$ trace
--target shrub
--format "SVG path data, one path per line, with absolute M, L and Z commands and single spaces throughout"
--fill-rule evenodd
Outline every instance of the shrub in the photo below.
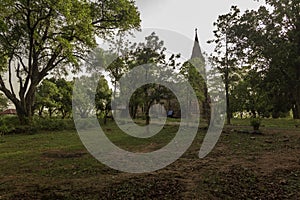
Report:
M 17 125 L 12 133 L 17 134 L 34 134 L 38 132 L 38 129 L 36 127 L 28 125 Z
M 75 128 L 74 122 L 73 119 L 50 118 L 46 118 L 34 117 L 33 122 L 31 125 L 20 125 L 19 121 L 17 116 L 1 116 L 0 119 L 0 135 L 15 134 L 33 134 L 41 130 L 42 131 L 57 131 L 70 130 L 74 130 Z
M 261 124 L 261 119 L 259 118 L 252 118 L 250 121 L 250 125 L 252 126 L 254 130 L 259 130 L 259 128 Z
M 15 116 L 1 116 L 0 119 L 0 135 L 5 135 L 10 134 L 14 132 L 16 128 L 16 126 L 18 123 L 18 118 Z
M 82 119 L 77 119 L 76 122 L 76 127 L 80 129 L 87 129 L 94 128 L 98 126 L 99 122 L 94 120 L 95 119 L 84 118 L 80 118 Z
M 0 135 L 5 135 L 9 133 L 10 131 L 10 130 L 7 125 L 3 124 L 0 126 Z
M 50 118 L 35 118 L 33 124 L 35 128 L 39 130 L 52 131 L 59 131 L 66 130 L 75 129 L 74 123 L 72 119 L 68 119 Z

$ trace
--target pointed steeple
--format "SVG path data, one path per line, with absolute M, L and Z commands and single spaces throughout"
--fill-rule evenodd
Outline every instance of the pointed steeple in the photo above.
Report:
M 197 28 L 195 30 L 195 38 L 194 45 L 192 53 L 191 59 L 198 58 L 200 58 L 203 62 L 204 60 L 204 58 L 202 54 L 200 46 L 198 37 Z
M 205 81 L 200 81 L 198 82 L 199 86 L 202 90 L 203 91 L 200 91 L 204 97 L 204 99 L 200 100 L 199 104 L 200 106 L 200 115 L 204 117 L 203 118 L 207 120 L 209 125 L 210 117 L 210 98 L 208 94 L 208 90 L 206 80 L 207 80 L 206 73 L 205 64 L 205 60 L 203 55 L 201 51 L 200 45 L 198 37 L 197 28 L 195 30 L 195 38 L 194 45 L 191 58 L 189 62 L 196 68 L 198 69 L 198 70 L 202 76 L 199 77 L 200 79 Z
M 195 43 L 196 41 L 199 45 L 198 32 L 197 34 L 198 29 L 196 27 L 195 32 Z

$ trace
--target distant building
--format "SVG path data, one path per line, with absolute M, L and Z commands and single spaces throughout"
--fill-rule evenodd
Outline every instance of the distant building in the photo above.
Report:
M 16 115 L 17 114 L 16 109 L 8 109 L 2 112 L 0 112 L 0 115 Z
M 201 92 L 201 98 L 197 99 L 199 101 L 189 100 L 187 110 L 188 114 L 192 115 L 196 114 L 197 116 L 200 112 L 200 117 L 208 121 L 210 120 L 210 102 L 208 94 L 208 90 L 206 82 L 206 77 L 205 60 L 201 50 L 197 32 L 197 28 L 195 31 L 195 37 L 194 44 L 191 57 L 184 65 L 186 64 L 190 67 L 196 68 L 200 73 L 202 76 L 197 80 L 200 82 L 194 83 L 196 82 L 193 83 L 198 89 L 201 88 L 200 94 Z M 177 100 L 168 100 L 165 104 L 166 100 L 161 100 L 163 101 L 166 108 L 174 110 L 175 115 L 176 117 L 180 117 L 180 108 L 179 104 Z M 189 94 L 186 95 L 189 96 Z
M 195 29 L 195 37 L 193 49 L 191 59 L 187 62 L 189 62 L 194 65 L 194 67 L 198 69 L 203 77 L 201 77 L 199 78 L 203 80 L 202 81 L 198 83 L 203 89 L 202 93 L 204 98 L 203 99 L 199 101 L 200 111 L 200 117 L 209 121 L 210 119 L 210 99 L 208 95 L 208 90 L 206 80 L 207 82 L 206 77 L 205 60 L 200 47 L 198 36 L 197 29 Z M 198 105 L 197 103 L 193 102 L 191 102 L 192 107 L 193 109 L 193 105 Z M 198 62 L 196 61 L 200 61 L 200 65 Z M 195 106 L 194 109 L 197 109 Z

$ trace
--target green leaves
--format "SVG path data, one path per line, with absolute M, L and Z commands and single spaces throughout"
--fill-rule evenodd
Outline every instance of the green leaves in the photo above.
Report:
M 271 0 L 267 1 L 268 6 L 262 6 L 256 11 L 247 11 L 242 17 L 238 26 L 240 31 L 236 32 L 237 40 L 242 45 L 245 52 L 244 55 L 249 64 L 255 65 L 264 72 L 266 78 L 264 82 L 269 82 L 272 86 L 266 89 L 268 93 L 273 92 L 272 96 L 279 97 L 273 103 L 275 111 L 277 112 L 281 111 L 286 112 L 293 107 L 299 107 L 300 103 L 300 99 L 298 96 L 300 89 L 300 64 L 299 60 L 300 50 L 300 6 L 299 1 L 285 0 L 281 1 Z M 278 106 L 277 100 L 282 99 L 282 96 L 284 100 L 280 102 L 286 106 Z M 300 109 L 295 109 L 294 116 L 299 116 Z
M 203 77 L 201 76 L 206 74 L 205 69 L 205 64 L 203 60 L 199 58 L 193 58 L 193 59 L 187 62 L 183 63 L 182 67 L 180 68 L 180 72 L 186 79 L 193 88 L 195 92 L 199 102 L 203 102 L 205 99 L 205 93 L 204 95 L 206 88 L 205 89 L 206 84 L 205 79 L 207 77 Z
M 236 29 L 235 28 L 239 22 L 240 18 L 240 10 L 236 6 L 232 6 L 229 13 L 224 15 L 220 15 L 214 25 L 217 28 L 214 32 L 215 39 L 208 41 L 208 43 L 215 43 L 215 47 L 214 52 L 210 57 L 211 62 L 221 74 L 223 80 L 225 84 L 227 109 L 227 123 L 230 124 L 230 120 L 232 113 L 230 107 L 230 97 L 229 97 L 231 86 L 233 85 L 234 81 L 233 81 L 235 77 L 238 66 L 242 61 L 240 58 L 240 54 L 241 50 L 236 40 L 235 33 Z
M 106 113 L 109 112 L 111 109 L 111 105 L 110 107 L 112 95 L 112 90 L 109 88 L 108 83 L 104 76 L 101 76 L 98 82 L 98 85 L 96 90 L 95 99 L 95 104 L 97 111 L 101 113 L 105 116 L 105 111 Z
M 17 1 L 7 0 L 0 1 L 0 69 L 3 73 L 7 68 L 10 72 L 9 75 L 10 87 L 7 87 L 4 81 L 3 75 L 0 75 L 0 90 L 4 92 L 6 96 L 12 100 L 17 108 L 18 112 L 22 110 L 22 115 L 32 115 L 33 102 L 36 88 L 41 81 L 49 74 L 67 75 L 69 71 L 74 72 L 80 71 L 81 65 L 90 50 L 96 47 L 96 35 L 103 37 L 114 33 L 114 29 L 121 29 L 124 31 L 134 28 L 138 28 L 140 23 L 139 14 L 136 7 L 132 1 L 128 0 L 116 0 L 112 1 L 100 0 L 96 1 L 84 0 L 21 0 Z M 19 90 L 19 95 L 16 94 L 13 88 L 12 77 L 17 77 Z
M 97 32 L 101 34 L 105 31 L 108 31 L 112 29 L 118 29 L 124 31 L 126 30 L 139 28 L 140 24 L 140 15 L 137 8 L 132 0 L 112 0 L 108 1 L 102 0 L 98 0 L 91 4 L 91 12 L 93 23 L 97 29 Z

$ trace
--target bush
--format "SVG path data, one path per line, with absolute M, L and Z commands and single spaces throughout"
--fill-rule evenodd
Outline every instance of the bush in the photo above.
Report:
M 41 118 L 35 117 L 37 118 L 34 118 L 32 125 L 19 125 L 15 126 L 15 133 L 18 134 L 20 133 L 31 134 L 37 133 L 39 131 L 57 131 L 70 130 L 74 130 L 75 128 L 74 123 L 72 119 L 68 119 L 52 118 Z
M 1 116 L 0 119 L 0 135 L 18 134 L 32 134 L 37 132 L 36 128 L 33 126 L 28 126 L 20 125 L 17 116 Z
M 0 126 L 0 135 L 5 135 L 9 133 L 10 131 L 10 130 L 7 125 L 4 124 Z
M 70 130 L 74 130 L 75 128 L 74 122 L 73 119 L 50 118 L 46 118 L 34 117 L 32 125 L 20 125 L 19 120 L 17 116 L 0 116 L 0 135 L 15 134 L 32 134 L 36 133 L 41 130 L 42 131 L 57 131 Z
M 88 129 L 97 127 L 100 122 L 98 121 L 93 120 L 95 119 L 85 118 L 79 118 L 81 119 L 77 119 L 76 122 L 76 127 L 80 129 Z
M 9 134 L 14 133 L 14 132 L 16 128 L 17 123 L 18 125 L 18 118 L 15 116 L 1 116 L 0 119 L 0 135 L 5 135 Z
M 35 118 L 34 121 L 33 125 L 36 129 L 40 130 L 51 131 L 58 131 L 67 130 L 71 130 L 75 129 L 74 123 L 72 119 L 68 119 L 50 118 Z
M 12 133 L 17 134 L 34 134 L 38 132 L 38 129 L 36 127 L 27 125 L 17 125 Z
M 253 128 L 255 130 L 259 130 L 259 128 L 261 124 L 261 119 L 259 118 L 252 118 L 250 122 L 250 124 Z

